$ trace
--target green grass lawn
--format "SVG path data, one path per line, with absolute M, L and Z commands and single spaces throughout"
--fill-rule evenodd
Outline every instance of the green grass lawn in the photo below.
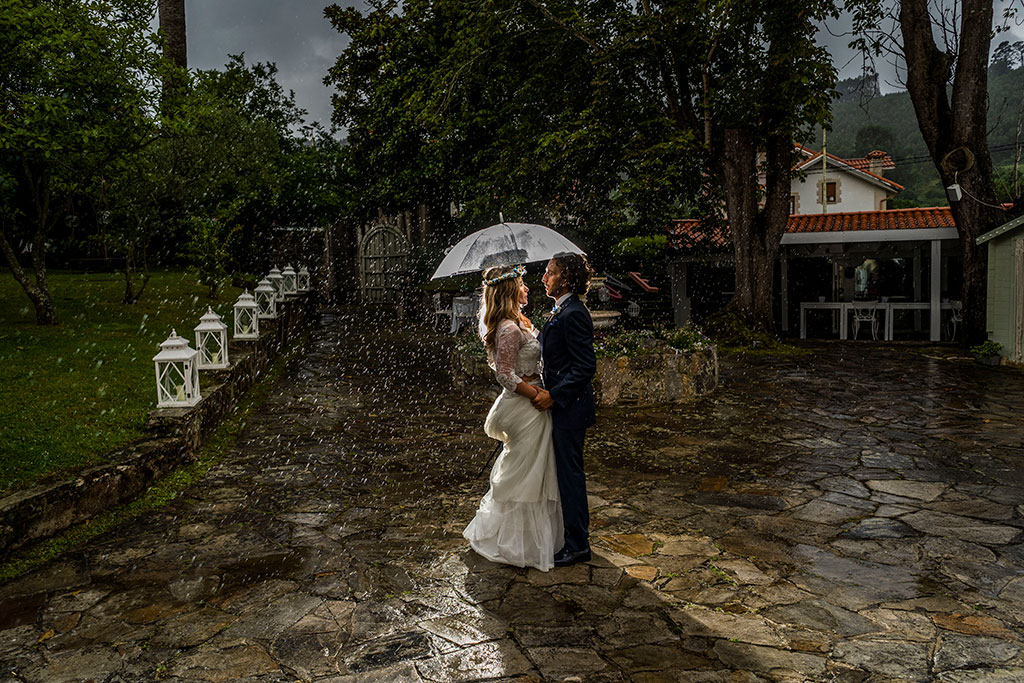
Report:
M 156 396 L 153 357 L 173 327 L 195 346 L 193 329 L 209 304 L 231 327 L 231 307 L 241 290 L 226 285 L 215 300 L 208 300 L 206 287 L 196 284 L 196 278 L 181 271 L 155 271 L 140 301 L 131 307 L 120 303 L 125 284 L 117 274 L 77 274 L 51 270 L 49 279 L 60 326 L 40 327 L 35 324 L 34 307 L 9 272 L 0 272 L 0 495 L 101 462 L 105 454 L 142 436 L 147 413 L 155 408 Z

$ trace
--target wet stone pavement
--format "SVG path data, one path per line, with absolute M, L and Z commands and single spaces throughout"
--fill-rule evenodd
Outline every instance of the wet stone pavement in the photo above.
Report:
M 588 442 L 594 561 L 545 573 L 491 564 L 474 555 L 460 536 L 487 484 L 475 474 L 493 445 L 481 432 L 492 390 L 452 391 L 447 374 L 448 339 L 408 324 L 369 329 L 343 314 L 324 314 L 312 351 L 293 366 L 241 435 L 233 453 L 176 500 L 0 588 L 0 681 L 433 681 L 512 680 L 659 681 L 1024 681 L 1024 445 L 1024 372 L 977 367 L 943 349 L 825 344 L 801 358 L 727 358 L 717 394 L 682 407 L 603 409 Z

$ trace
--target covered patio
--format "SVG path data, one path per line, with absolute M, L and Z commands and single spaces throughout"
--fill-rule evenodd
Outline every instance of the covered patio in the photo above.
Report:
M 887 340 L 917 338 L 938 341 L 954 337 L 961 311 L 958 302 L 961 274 L 958 234 L 948 207 L 792 215 L 781 245 L 774 286 L 775 321 L 781 333 L 848 339 L 852 336 Z M 699 220 L 689 219 L 672 223 L 670 266 L 675 324 L 682 325 L 693 317 L 700 318 L 724 304 L 732 293 L 733 256 L 727 229 L 704 231 Z

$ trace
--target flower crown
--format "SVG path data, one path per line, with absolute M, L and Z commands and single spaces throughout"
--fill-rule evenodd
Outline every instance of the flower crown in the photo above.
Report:
M 524 266 L 520 265 L 516 265 L 511 271 L 490 279 L 485 279 L 483 283 L 487 286 L 495 286 L 500 282 L 511 278 L 521 277 L 526 274 L 526 270 Z

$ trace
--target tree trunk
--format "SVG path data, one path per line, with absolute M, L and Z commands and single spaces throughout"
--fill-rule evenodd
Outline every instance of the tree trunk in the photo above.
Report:
M 184 0 L 158 0 L 159 28 L 165 40 L 165 50 L 164 57 L 176 68 L 164 70 L 161 97 L 161 112 L 166 116 L 170 116 L 176 111 L 178 103 L 187 83 L 187 49 Z
M 36 271 L 36 283 L 33 283 L 24 269 L 18 261 L 16 253 L 4 233 L 0 230 L 0 247 L 15 279 L 22 287 L 33 304 L 36 314 L 36 321 L 38 325 L 57 325 L 58 321 L 50 293 L 49 293 L 44 260 L 42 272 Z M 33 244 L 41 242 L 38 235 Z M 33 252 L 33 261 L 38 260 Z
M 159 24 L 159 29 L 164 36 L 166 42 L 165 55 L 174 65 L 182 69 L 187 69 L 187 51 L 185 13 L 184 0 L 158 0 Z
M 788 219 L 788 206 L 792 141 L 788 136 L 778 134 L 769 136 L 766 149 L 766 200 L 764 208 L 758 209 L 757 152 L 752 132 L 748 129 L 729 129 L 724 132 L 721 169 L 727 215 L 733 243 L 736 265 L 735 294 L 727 306 L 754 329 L 769 332 L 774 330 L 772 303 L 774 269 L 782 236 L 785 232 Z
M 987 248 L 976 245 L 976 237 L 1004 222 L 1005 218 L 995 199 L 992 161 L 988 150 L 986 125 L 988 105 L 987 82 L 993 8 L 990 0 L 962 0 L 962 20 L 955 65 L 953 56 L 940 51 L 934 41 L 927 0 L 903 0 L 900 7 L 900 20 L 907 73 L 907 84 L 922 135 L 945 187 L 958 182 L 964 190 L 963 198 L 950 207 L 960 237 L 964 270 L 961 296 L 964 314 L 963 344 L 974 344 L 987 338 L 985 319 L 986 301 Z M 947 86 L 952 76 L 952 97 L 947 96 Z

